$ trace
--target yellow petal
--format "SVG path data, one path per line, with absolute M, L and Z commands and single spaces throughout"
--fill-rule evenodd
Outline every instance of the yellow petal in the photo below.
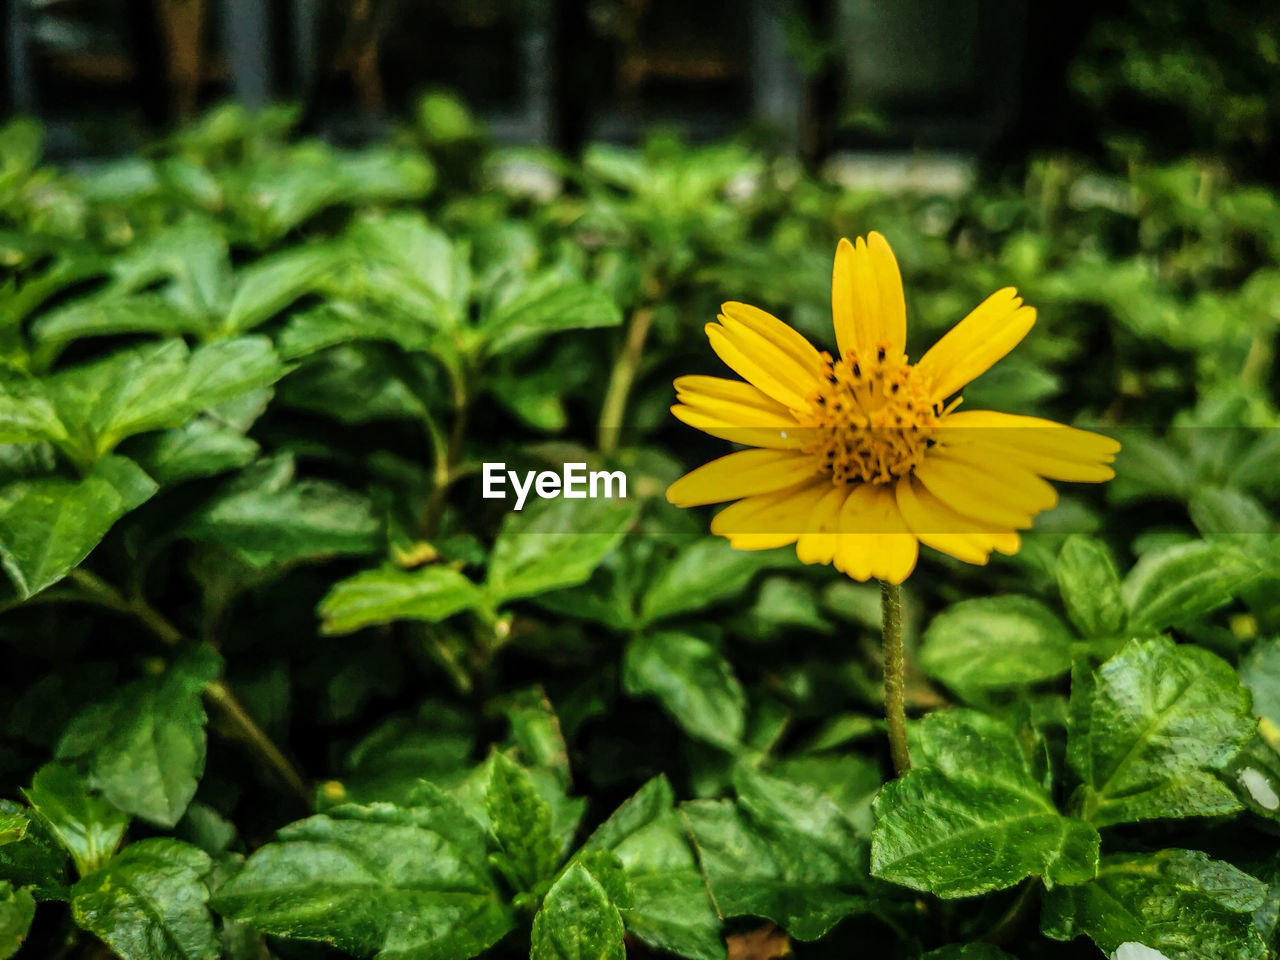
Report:
M 918 539 L 908 530 L 890 486 L 860 483 L 854 487 L 841 509 L 838 544 L 834 560 L 836 567 L 851 578 L 864 581 L 872 577 L 897 584 L 903 582 L 913 570 L 918 556 Z
M 745 498 L 723 509 L 712 519 L 711 530 L 714 534 L 734 538 L 742 536 L 789 536 L 785 542 L 790 543 L 810 528 L 810 516 L 814 507 L 831 486 L 827 478 L 819 478 L 806 484 Z
M 917 368 L 931 378 L 934 400 L 941 400 L 951 395 L 992 366 L 1022 340 L 1035 322 L 1035 309 L 1023 305 L 1014 288 L 1004 288 L 989 297 L 942 337 L 921 359 Z
M 673 483 L 667 490 L 667 499 L 677 506 L 685 507 L 733 500 L 792 487 L 812 478 L 815 472 L 813 459 L 786 451 L 766 450 L 746 450 L 720 457 L 692 471 Z
M 1001 495 L 1003 491 L 988 475 L 967 463 L 926 455 L 924 462 L 916 468 L 915 475 L 927 490 L 958 513 L 997 527 L 1018 529 L 1031 527 L 1032 513 L 1015 505 Z
M 672 414 L 683 422 L 712 436 L 748 446 L 776 449 L 797 449 L 807 442 L 799 429 L 784 429 L 765 427 L 744 427 L 740 418 L 711 414 L 697 407 L 677 404 L 670 408 Z
M 815 380 L 823 361 L 818 351 L 802 334 L 770 314 L 756 307 L 743 303 L 730 301 L 722 304 L 722 324 L 731 328 L 733 324 L 740 324 L 766 340 L 780 352 L 792 360 L 803 374 Z
M 1036 450 L 1018 446 L 1013 436 L 1003 443 L 985 433 L 981 438 L 948 443 L 938 448 L 942 453 L 953 453 L 972 460 L 996 463 L 1005 462 L 1027 469 L 1039 476 L 1055 480 L 1075 482 L 1103 482 L 1114 478 L 1115 472 L 1108 464 L 1084 460 L 1074 460 L 1051 457 Z
M 906 328 L 905 304 L 900 272 L 890 246 L 881 234 L 872 231 L 865 240 L 859 236 L 854 244 L 843 238 L 838 244 L 833 271 L 832 305 L 837 344 L 842 357 L 852 350 L 864 357 L 872 355 L 881 344 L 894 356 L 905 352 Z
M 713 350 L 728 366 L 769 397 L 790 408 L 801 410 L 808 408 L 806 397 L 818 385 L 815 379 L 799 380 L 793 376 L 795 369 L 794 362 L 766 340 L 739 324 L 733 332 L 721 324 L 712 322 L 706 325 L 705 329 Z
M 980 472 L 985 478 L 987 496 L 1000 499 L 1032 515 L 1053 508 L 1058 503 L 1058 494 L 1053 486 L 1030 470 L 1011 460 L 995 461 L 982 450 L 972 446 L 936 447 L 929 452 L 929 458 L 962 463 Z
M 807 564 L 832 562 L 838 545 L 838 527 L 841 508 L 848 494 L 846 487 L 826 484 L 827 489 L 812 510 L 806 527 L 797 542 L 796 551 L 799 559 Z
M 772 426 L 785 427 L 796 422 L 788 408 L 773 400 L 749 383 L 710 376 L 688 375 L 677 378 L 674 382 L 678 400 L 688 405 L 699 407 L 707 411 L 740 418 L 743 426 Z
M 1104 435 L 1040 418 L 980 410 L 955 411 L 944 418 L 933 434 L 935 439 L 943 443 L 974 441 L 995 443 L 1043 455 L 1056 460 L 1111 462 L 1121 446 L 1117 441 Z
M 727 538 L 731 547 L 739 550 L 750 551 L 772 549 L 789 545 L 795 541 L 797 534 L 740 534 L 731 536 Z
M 986 565 L 991 548 L 980 535 L 973 533 L 972 523 L 949 508 L 926 490 L 919 481 L 905 476 L 896 484 L 895 491 L 897 502 L 908 528 L 926 545 L 968 563 Z

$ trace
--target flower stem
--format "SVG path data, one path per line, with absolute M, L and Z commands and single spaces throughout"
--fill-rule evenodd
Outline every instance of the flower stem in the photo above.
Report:
M 902 630 L 901 587 L 881 580 L 881 607 L 884 671 L 884 701 L 891 756 L 896 776 L 901 776 L 911 768 L 907 737 L 905 707 L 905 663 Z
M 614 452 L 618 445 L 625 411 L 630 391 L 641 361 L 645 344 L 654 316 L 654 309 L 649 305 L 636 310 L 632 316 L 625 344 L 614 365 L 601 410 L 597 442 L 599 451 L 606 455 Z

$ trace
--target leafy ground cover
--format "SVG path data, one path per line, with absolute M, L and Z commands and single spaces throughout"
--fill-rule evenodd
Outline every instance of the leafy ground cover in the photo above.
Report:
M 849 190 L 737 143 L 693 147 L 660 135 L 639 150 L 592 146 L 580 161 L 489 146 L 459 105 L 437 96 L 385 143 L 349 151 L 295 137 L 290 111 L 219 110 L 147 153 L 80 174 L 41 165 L 39 129 L 19 120 L 0 131 L 0 426 L 3 696 L 0 700 L 0 956 L 159 958 L 457 960 L 473 957 L 773 956 L 963 957 L 1273 957 L 1280 900 L 1280 557 L 1274 536 L 1280 472 L 1273 366 L 1280 299 L 1280 210 L 1274 194 L 1209 161 L 1130 162 L 1125 173 L 1057 155 L 958 195 Z M 1123 441 L 1111 484 L 1070 487 L 1015 554 L 978 567 L 933 554 L 904 585 L 911 771 L 894 778 L 884 734 L 878 590 L 780 551 L 738 552 L 708 532 L 708 514 L 667 504 L 666 486 L 725 447 L 669 417 L 674 375 L 721 372 L 700 331 L 724 299 L 758 303 L 830 347 L 830 255 L 837 239 L 876 229 L 891 239 L 907 283 L 913 356 L 992 290 L 1014 284 L 1041 318 L 1022 348 L 966 389 L 966 404 L 1097 426 Z M 480 462 L 547 470 L 575 460 L 628 475 L 627 499 L 533 501 L 521 512 L 481 496 Z

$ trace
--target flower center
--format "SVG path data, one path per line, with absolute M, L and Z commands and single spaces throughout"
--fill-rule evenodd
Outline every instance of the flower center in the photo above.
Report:
M 801 449 L 817 458 L 820 469 L 830 473 L 834 484 L 860 482 L 887 483 L 907 475 L 922 462 L 929 438 L 943 412 L 942 405 L 932 400 L 929 378 L 907 362 L 905 354 L 891 355 L 886 344 L 879 344 L 874 355 L 865 358 L 849 350 L 842 359 L 834 360 L 824 352 L 823 385 L 809 397 L 813 440 Z

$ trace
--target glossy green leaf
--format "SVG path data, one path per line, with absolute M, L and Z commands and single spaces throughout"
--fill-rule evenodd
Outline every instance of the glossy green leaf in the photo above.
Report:
M 47 361 L 52 360 L 68 344 L 81 338 L 130 334 L 150 334 L 173 336 L 204 332 L 207 321 L 203 316 L 190 313 L 167 297 L 152 292 L 127 296 L 109 296 L 78 302 L 40 317 L 32 326 L 32 335 L 40 344 L 40 356 Z
M 72 889 L 71 911 L 76 923 L 102 940 L 123 960 L 217 960 L 221 955 L 206 902 L 209 895 L 204 879 L 213 865 L 206 853 L 194 847 L 168 837 L 157 837 L 132 843 L 100 869 L 81 878 Z
M 1068 755 L 1082 784 L 1073 800 L 1083 817 L 1098 826 L 1156 818 L 1220 815 L 1238 810 L 1240 803 L 1216 775 L 1254 731 L 1249 695 L 1230 666 L 1209 651 L 1159 637 L 1143 642 L 1133 641 L 1099 668 L 1090 684 L 1073 684 Z
M 1072 634 L 1051 610 L 1032 598 L 1013 595 L 965 600 L 952 605 L 934 618 L 925 632 L 919 657 L 922 670 L 960 692 L 1005 688 L 1049 679 L 1067 672 L 1071 663 Z
M 729 663 L 708 642 L 684 633 L 665 631 L 633 635 L 626 648 L 623 666 L 623 684 L 631 696 L 655 696 L 670 715 L 690 734 L 715 745 L 730 749 L 741 741 L 745 725 L 746 696 Z
M 725 946 L 720 934 L 720 924 L 688 840 L 686 827 L 674 804 L 674 792 L 665 777 L 654 777 L 619 807 L 587 840 L 582 851 L 607 850 L 618 856 L 626 876 L 631 903 L 621 910 L 626 929 L 654 948 L 695 960 L 725 960 Z
M 1048 893 L 1042 910 L 1042 931 L 1051 938 L 1068 941 L 1085 934 L 1105 953 L 1112 954 L 1125 943 L 1140 944 L 1160 952 L 1170 960 L 1259 960 L 1270 955 L 1251 915 L 1263 902 L 1266 887 L 1253 877 L 1224 862 L 1213 860 L 1200 851 L 1170 849 L 1151 854 L 1118 854 L 1103 858 L 1096 880 L 1080 886 L 1058 888 Z
M 35 901 L 30 890 L 24 887 L 15 887 L 5 880 L 0 880 L 0 960 L 7 960 L 15 954 L 25 938 L 35 914 Z
M 493 753 L 485 797 L 485 806 L 491 830 L 500 850 L 497 863 L 518 891 L 534 891 L 541 880 L 550 876 L 557 865 L 559 846 L 551 832 L 551 809 L 539 795 L 529 775 L 513 761 L 501 753 Z
M 528 505 L 522 512 L 509 512 L 493 549 L 485 588 L 495 603 L 576 585 L 586 581 L 604 558 L 618 543 L 634 520 L 638 506 L 633 499 L 552 499 Z
M 1226 604 L 1254 580 L 1259 572 L 1258 565 L 1238 549 L 1226 544 L 1196 541 L 1145 553 L 1124 580 L 1123 593 L 1129 612 L 1129 626 L 1135 632 L 1159 630 L 1189 620 Z
M 119 846 L 130 818 L 101 797 L 91 793 L 85 780 L 68 764 L 50 763 L 37 771 L 30 787 L 22 791 L 44 825 L 61 846 L 69 853 L 80 875 L 85 876 L 100 868 L 109 861 Z
M 966 897 L 1010 887 L 1029 876 L 1040 876 L 1048 886 L 1083 882 L 1094 875 L 1100 841 L 1096 830 L 1085 822 L 1060 815 L 1043 784 L 1036 779 L 1015 733 L 1003 722 L 973 711 L 954 710 L 931 713 L 919 727 L 911 772 L 886 784 L 874 803 L 876 821 L 871 850 L 871 870 L 874 876 L 946 898 Z
M 581 864 L 573 864 L 549 890 L 534 921 L 532 936 L 531 960 L 625 960 L 626 952 L 623 942 L 624 929 L 621 915 L 599 882 Z
M 743 768 L 734 777 L 738 801 L 692 801 L 681 806 L 716 907 L 723 917 L 752 916 L 773 920 L 797 940 L 818 939 L 845 916 L 867 909 L 865 890 L 867 867 L 865 842 L 858 837 L 851 821 L 829 800 L 811 788 L 793 784 Z
M 501 900 L 487 859 L 488 845 L 484 829 L 445 794 L 423 787 L 419 806 L 404 808 L 383 804 L 343 806 L 282 828 L 276 840 L 255 852 L 240 872 L 218 890 L 213 901 L 217 912 L 262 931 L 286 938 L 326 942 L 359 956 L 376 956 L 384 960 L 467 960 L 497 942 L 512 926 L 511 909 Z
M 78 481 L 52 475 L 18 480 L 0 488 L 0 560 L 21 597 L 27 598 L 57 582 L 89 555 L 119 518 L 149 499 L 157 489 L 155 482 L 130 459 L 112 455 L 101 460 Z
M 220 674 L 221 660 L 211 649 L 204 648 L 171 665 L 164 673 L 125 685 L 106 700 L 89 706 L 68 725 L 58 746 L 58 759 L 86 759 L 91 786 L 101 789 L 105 798 L 119 809 L 163 827 L 173 827 L 183 815 L 203 773 L 206 749 L 204 726 L 206 718 L 201 698 L 203 689 Z
M 480 606 L 484 601 L 484 592 L 472 581 L 452 567 L 430 566 L 414 570 L 387 568 L 364 571 L 334 585 L 316 609 L 322 620 L 322 631 L 327 634 L 349 633 L 368 626 L 403 620 L 439 621 L 462 611 Z
M 1066 540 L 1059 553 L 1055 570 L 1058 586 L 1069 617 L 1081 633 L 1088 638 L 1113 636 L 1123 629 L 1127 614 L 1120 581 L 1109 551 L 1102 541 L 1081 535 L 1073 535 Z
M 1242 681 L 1251 691 L 1255 715 L 1269 721 L 1277 729 L 1277 736 L 1280 736 L 1280 638 L 1265 638 L 1259 640 L 1240 663 L 1240 674 Z

